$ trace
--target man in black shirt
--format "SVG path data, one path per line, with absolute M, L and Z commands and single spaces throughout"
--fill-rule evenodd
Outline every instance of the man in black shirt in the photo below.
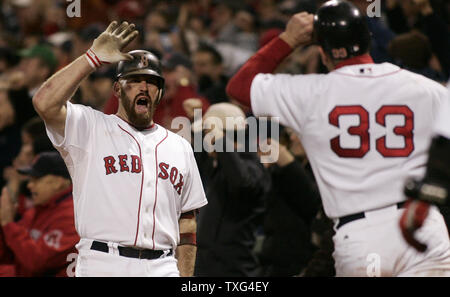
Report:
M 253 252 L 256 239 L 255 234 L 257 227 L 261 225 L 264 211 L 264 204 L 270 185 L 270 177 L 267 171 L 260 162 L 256 152 L 236 152 L 239 145 L 236 141 L 237 137 L 231 140 L 221 128 L 203 131 L 213 136 L 212 142 L 216 148 L 220 147 L 225 148 L 227 143 L 231 141 L 234 151 L 222 152 L 218 148 L 209 153 L 205 152 L 197 153 L 196 158 L 208 200 L 208 205 L 201 209 L 198 218 L 197 243 L 197 253 L 194 276 L 207 276 L 248 277 L 261 276 L 261 268 Z M 238 107 L 228 103 L 212 104 L 203 117 L 205 123 L 213 117 L 225 123 L 225 117 L 245 119 L 245 115 Z M 245 125 L 242 121 L 237 130 L 245 130 Z M 196 131 L 202 132 L 202 124 Z

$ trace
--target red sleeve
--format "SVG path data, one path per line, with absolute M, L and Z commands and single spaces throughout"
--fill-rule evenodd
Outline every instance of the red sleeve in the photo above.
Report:
M 259 73 L 272 73 L 281 62 L 285 58 L 292 52 L 292 48 L 284 41 L 278 37 L 276 37 L 266 45 L 259 50 L 256 54 L 251 57 L 229 81 L 226 90 L 227 94 L 232 98 L 235 99 L 244 105 L 250 107 L 251 103 L 250 96 L 250 92 L 251 84 L 255 76 Z
M 4 231 L 4 227 L 0 227 L 0 263 L 3 264 L 7 264 L 14 263 L 14 255 L 10 248 L 8 246 L 6 242 L 5 232 Z M 22 218 L 19 222 L 15 223 L 20 226 L 25 226 L 30 223 L 34 216 L 34 209 L 30 209 L 24 213 Z
M 37 275 L 45 271 L 61 267 L 67 264 L 67 252 L 71 251 L 75 245 L 80 240 L 76 232 L 73 221 L 73 216 L 67 215 L 58 215 L 52 218 L 52 223 L 47 227 L 47 231 L 36 241 L 30 237 L 28 229 L 16 223 L 9 223 L 3 227 L 6 243 L 10 249 L 14 254 L 14 261 L 31 275 Z
M 106 102 L 104 107 L 103 110 L 104 113 L 109 115 L 110 114 L 115 114 L 117 113 L 119 104 L 118 99 L 114 94 L 111 94 L 111 95 L 107 102 Z

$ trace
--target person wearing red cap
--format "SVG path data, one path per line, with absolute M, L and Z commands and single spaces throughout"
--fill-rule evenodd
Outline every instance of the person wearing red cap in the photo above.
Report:
M 14 223 L 15 206 L 5 186 L 2 190 L 0 201 L 0 267 L 12 266 L 16 276 L 68 276 L 68 256 L 72 253 L 76 253 L 75 244 L 79 241 L 79 237 L 75 229 L 72 194 L 72 185 L 69 173 L 65 164 L 58 152 L 45 152 L 39 155 L 31 167 L 17 170 L 21 173 L 30 176 L 28 187 L 32 195 L 34 207 L 26 212 L 20 221 Z

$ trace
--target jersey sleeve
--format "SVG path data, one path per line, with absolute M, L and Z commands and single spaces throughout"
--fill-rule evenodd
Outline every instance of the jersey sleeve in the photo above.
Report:
M 320 75 L 311 74 L 305 75 L 272 74 L 258 74 L 252 82 L 250 93 L 251 99 L 251 104 L 254 115 L 257 117 L 263 116 L 278 117 L 281 124 L 295 129 L 300 130 L 303 123 L 306 119 L 306 115 L 308 115 L 308 105 L 312 103 L 317 92 L 315 89 L 317 79 Z
M 207 204 L 207 201 L 200 175 L 196 162 L 193 151 L 189 143 L 183 139 L 183 143 L 185 147 L 186 151 L 188 166 L 189 169 L 187 178 L 181 194 L 181 214 L 192 210 L 197 209 Z
M 95 124 L 94 111 L 89 107 L 83 105 L 67 102 L 67 113 L 65 125 L 65 135 L 61 135 L 49 126 L 46 126 L 48 136 L 55 147 L 63 150 L 68 151 L 69 147 L 76 147 L 84 150 L 87 146 Z

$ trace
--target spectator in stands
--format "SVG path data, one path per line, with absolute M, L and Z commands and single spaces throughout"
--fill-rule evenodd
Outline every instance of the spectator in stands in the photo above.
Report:
M 27 88 L 29 98 L 31 98 L 37 90 L 42 84 L 46 79 L 52 75 L 57 65 L 57 61 L 55 56 L 50 46 L 45 44 L 39 44 L 31 48 L 25 49 L 19 52 L 21 59 L 19 66 L 20 71 L 24 74 L 22 83 L 25 88 Z
M 411 71 L 422 75 L 439 82 L 445 83 L 446 79 L 444 74 L 432 68 L 432 59 L 434 59 L 430 42 L 426 36 L 418 31 L 412 31 L 407 33 L 401 34 L 394 38 L 389 45 L 389 53 L 396 65 Z
M 67 276 L 67 267 L 69 263 L 67 259 L 68 254 L 76 252 L 75 245 L 80 239 L 75 229 L 74 222 L 71 179 L 65 164 L 58 152 L 48 152 L 40 154 L 32 167 L 21 169 L 21 173 L 30 176 L 28 184 L 34 204 L 33 208 L 27 211 L 20 221 L 14 223 L 15 209 L 14 203 L 5 187 L 2 191 L 0 201 L 0 219 L 1 223 L 0 250 L 0 263 L 5 264 L 14 264 L 16 276 Z
M 81 104 L 92 107 L 94 109 L 102 111 L 105 107 L 109 99 L 113 96 L 112 88 L 113 84 L 116 79 L 116 74 L 115 67 L 110 66 L 106 67 L 103 67 L 93 73 L 85 80 L 80 84 L 81 98 Z
M 18 205 L 17 214 L 15 220 L 21 219 L 26 210 L 32 207 L 31 195 L 27 187 L 27 177 L 21 174 L 17 171 L 18 169 L 31 166 L 36 156 L 42 152 L 55 150 L 51 142 L 46 133 L 45 125 L 40 117 L 36 116 L 25 123 L 22 129 L 21 134 L 22 145 L 19 152 L 12 162 L 12 166 L 6 167 L 3 171 L 3 176 L 6 182 L 10 195 L 12 199 L 18 201 Z
M 228 101 L 228 97 L 225 90 L 228 79 L 224 74 L 223 60 L 221 55 L 213 46 L 205 44 L 201 44 L 197 50 L 193 53 L 192 58 L 193 70 L 197 80 L 199 93 L 207 98 L 211 104 Z
M 3 187 L 6 181 L 4 180 L 3 173 L 3 169 L 11 165 L 13 159 L 18 153 L 20 149 L 21 142 L 20 135 L 20 130 L 15 119 L 16 113 L 12 103 L 11 105 L 10 99 L 5 91 L 0 91 L 0 151 L 2 152 L 0 155 L 0 187 Z
M 156 48 L 159 52 L 170 52 L 173 47 L 173 41 L 171 37 L 170 30 L 170 26 L 167 14 L 161 10 L 151 10 L 146 17 L 144 23 L 144 47 L 152 47 Z
M 32 105 L 31 98 L 45 80 L 52 75 L 57 65 L 57 61 L 49 45 L 40 44 L 21 51 L 20 50 L 19 55 L 21 58 L 18 68 L 8 74 L 7 76 L 3 77 L 2 86 L 7 92 L 6 94 L 14 108 L 15 112 L 15 120 L 18 126 L 20 127 L 28 120 L 37 115 Z
M 201 210 L 198 217 L 197 246 L 197 252 L 194 276 L 236 276 L 241 277 L 262 276 L 261 268 L 253 251 L 256 240 L 255 230 L 262 224 L 265 200 L 270 187 L 270 177 L 267 171 L 260 162 L 256 152 L 250 152 L 243 147 L 238 137 L 230 138 L 230 134 L 239 134 L 245 132 L 245 114 L 236 106 L 229 103 L 218 103 L 210 106 L 203 118 L 193 124 L 193 133 L 204 133 L 205 137 L 212 136 L 210 154 L 205 151 L 196 154 L 196 158 L 208 200 L 208 205 Z M 226 117 L 236 120 L 236 125 L 226 126 Z M 211 129 L 207 129 L 217 119 L 221 125 L 218 124 Z M 234 151 L 226 151 L 227 143 L 232 147 Z M 238 152 L 239 148 L 243 148 L 244 152 Z
M 393 31 L 400 34 L 409 32 L 413 29 L 418 30 L 428 38 L 433 52 L 439 61 L 439 65 L 436 70 L 441 71 L 447 80 L 450 73 L 450 48 L 449 15 L 446 15 L 445 5 L 443 1 L 417 0 L 390 0 L 386 2 L 386 13 L 389 24 Z
M 256 32 L 257 18 L 256 14 L 251 7 L 246 7 L 241 4 L 243 3 L 232 2 L 231 1 L 219 3 L 215 8 L 212 26 L 216 29 L 218 34 L 215 37 L 215 41 L 221 43 L 227 43 L 253 52 L 257 50 L 258 44 L 258 36 Z
M 270 162 L 265 162 L 264 166 L 268 168 L 271 174 L 272 186 L 267 202 L 264 224 L 264 239 L 260 256 L 261 262 L 264 268 L 264 276 L 292 276 L 300 274 L 306 267 L 312 256 L 314 249 L 311 239 L 311 224 L 320 206 L 320 197 L 313 180 L 305 170 L 303 164 L 287 149 L 290 145 L 289 137 L 282 128 L 279 141 L 271 137 L 265 140 L 275 149 L 279 151 L 278 157 Z
M 332 239 L 335 233 L 333 228 L 334 224 L 325 214 L 320 200 L 318 205 L 319 209 L 314 217 L 310 222 L 311 241 L 314 247 L 313 252 L 306 266 L 298 275 L 309 277 L 315 276 L 324 277 L 330 277 L 335 276 L 334 260 L 332 254 L 334 251 L 334 243 Z M 302 144 L 296 133 L 292 129 L 286 126 L 280 136 L 284 143 L 287 143 L 287 147 L 289 151 L 295 158 L 295 162 L 300 164 L 311 183 L 313 189 L 313 193 L 318 193 L 317 185 L 309 162 Z
M 187 99 L 192 98 L 199 98 L 202 102 L 202 109 L 204 113 L 210 104 L 208 100 L 197 93 L 194 77 L 192 70 L 192 65 L 190 61 L 185 55 L 174 53 L 166 56 L 162 63 L 163 69 L 163 75 L 165 79 L 165 92 L 164 96 L 155 112 L 154 119 L 155 122 L 169 129 L 171 129 L 172 120 L 177 117 L 187 117 L 182 103 Z

